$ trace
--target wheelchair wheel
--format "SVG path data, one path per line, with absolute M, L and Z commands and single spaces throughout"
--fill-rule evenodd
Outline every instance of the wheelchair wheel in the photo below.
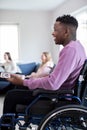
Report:
M 85 107 L 78 105 L 65 105 L 67 106 L 60 107 L 56 109 L 50 113 L 46 116 L 45 117 L 41 122 L 38 128 L 38 130 L 87 130 L 87 111 L 86 107 Z

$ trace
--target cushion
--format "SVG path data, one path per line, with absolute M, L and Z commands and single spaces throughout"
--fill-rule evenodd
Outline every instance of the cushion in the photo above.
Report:
M 22 72 L 22 74 L 27 75 L 31 74 L 35 69 L 36 65 L 36 63 L 34 62 L 30 62 L 32 63 L 26 63 L 22 64 L 24 63 L 18 64 L 18 65 Z

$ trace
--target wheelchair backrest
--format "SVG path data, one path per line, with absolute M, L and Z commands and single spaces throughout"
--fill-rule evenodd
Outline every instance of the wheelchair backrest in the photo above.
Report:
M 84 94 L 84 92 L 87 86 L 87 59 L 86 59 L 80 72 L 80 74 L 77 80 L 75 94 L 76 92 L 76 94 L 82 101 L 82 98 Z

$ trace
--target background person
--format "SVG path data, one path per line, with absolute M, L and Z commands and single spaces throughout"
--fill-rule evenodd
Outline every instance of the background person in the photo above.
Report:
M 49 75 L 49 74 L 53 68 L 54 66 L 54 64 L 50 53 L 48 52 L 43 52 L 41 56 L 41 63 L 36 73 L 34 72 L 31 73 L 31 75 L 28 75 L 24 78 L 35 78 L 33 77 L 37 78 L 42 77 Z
M 0 64 L 0 65 L 4 70 L 4 72 L 13 73 L 21 73 L 21 71 L 17 65 L 15 65 L 17 64 L 13 62 L 10 52 L 5 52 L 4 54 L 4 58 L 5 62 Z

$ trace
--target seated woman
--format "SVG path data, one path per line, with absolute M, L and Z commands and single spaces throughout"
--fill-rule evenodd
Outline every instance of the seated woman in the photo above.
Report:
M 43 77 L 49 75 L 49 74 L 54 66 L 54 64 L 50 53 L 48 52 L 43 52 L 41 56 L 41 60 L 42 62 L 38 69 L 36 73 L 34 72 L 30 74 L 32 75 L 28 75 L 24 78 L 36 78 Z
M 5 62 L 4 63 L 0 63 L 0 67 L 2 67 L 4 71 L 4 72 L 15 73 L 21 73 L 21 71 L 16 64 L 17 63 L 14 63 L 11 57 L 11 54 L 9 52 L 5 52 L 4 54 L 4 58 Z

